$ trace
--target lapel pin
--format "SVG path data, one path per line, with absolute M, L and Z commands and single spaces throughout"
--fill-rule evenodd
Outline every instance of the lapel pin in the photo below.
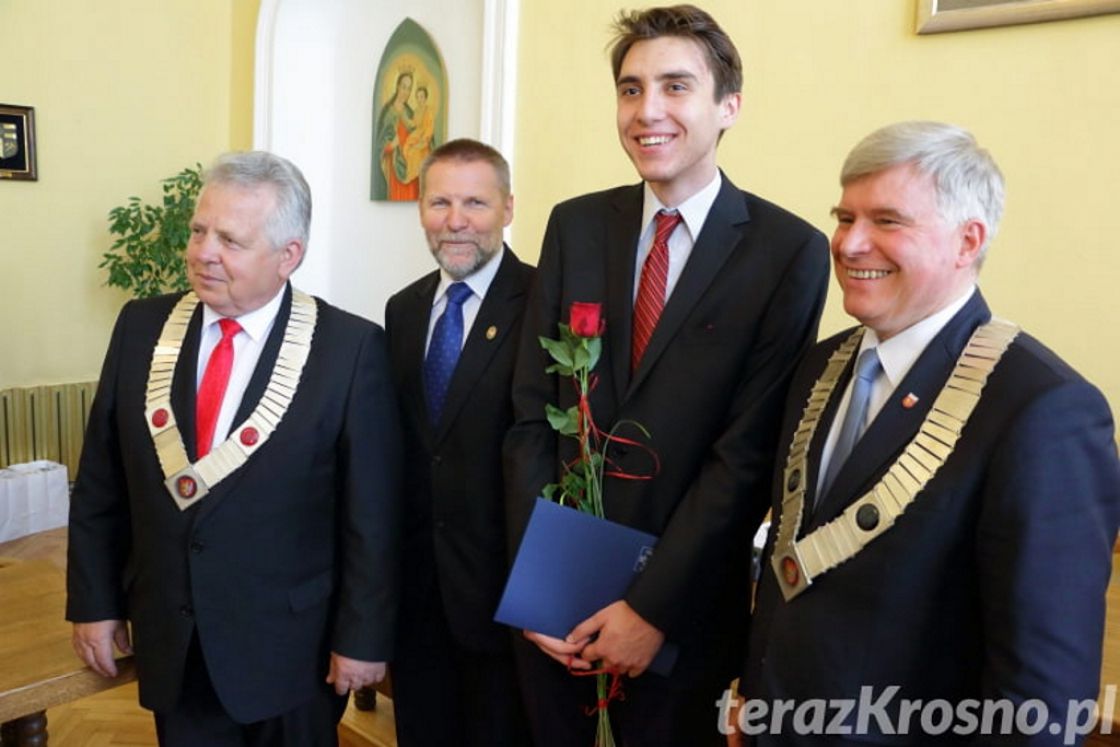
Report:
M 919 397 L 913 393 L 908 393 L 902 400 L 901 405 L 906 409 L 910 409 L 914 407 L 919 401 Z
M 492 325 L 487 328 L 486 333 L 486 340 L 493 340 L 496 336 L 498 331 L 496 326 Z

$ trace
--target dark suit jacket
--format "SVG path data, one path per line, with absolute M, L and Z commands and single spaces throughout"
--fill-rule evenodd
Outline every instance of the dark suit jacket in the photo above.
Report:
M 1099 392 L 1035 339 L 1021 332 L 994 371 L 952 455 L 896 523 L 853 558 L 818 578 L 806 591 L 788 603 L 783 600 L 769 563 L 774 531 L 765 554 L 742 691 L 756 698 L 860 698 L 860 686 L 872 686 L 877 697 L 890 685 L 901 687 L 889 708 L 892 719 L 901 699 L 1044 699 L 1053 719 L 1064 723 L 1067 699 L 1096 698 L 1107 585 L 1120 510 L 1120 472 L 1109 408 Z M 818 510 L 805 520 L 810 530 L 830 520 L 874 485 L 917 431 L 973 330 L 991 316 L 978 291 L 928 346 L 856 446 Z M 791 386 L 782 438 L 783 460 L 809 390 L 848 331 L 820 344 L 809 354 Z M 845 383 L 839 382 L 810 447 L 808 471 L 810 496 L 815 488 L 821 450 Z M 915 716 L 909 738 L 885 739 L 872 719 L 868 742 L 928 744 L 932 737 L 918 735 Z M 758 744 L 799 744 L 789 731 L 778 741 L 760 737 Z M 911 392 L 920 398 L 909 410 L 900 402 Z M 1046 731 L 1037 744 L 1062 743 Z M 782 507 L 776 497 L 773 508 L 776 528 Z M 937 744 L 953 742 L 951 733 L 937 738 Z
M 533 271 L 506 247 L 499 267 L 468 336 L 451 382 L 440 423 L 431 425 L 424 396 L 423 362 L 434 293 L 439 281 L 439 271 L 433 272 L 394 295 L 387 304 L 386 324 L 393 375 L 399 392 L 406 447 L 404 570 L 401 627 L 406 630 L 438 588 L 449 627 L 460 644 L 475 651 L 509 651 L 509 629 L 492 622 L 508 568 L 501 465 L 501 443 L 512 422 L 511 379 L 526 296 Z
M 177 701 L 188 644 L 195 630 L 220 702 L 235 720 L 246 723 L 273 716 L 309 699 L 326 675 L 329 651 L 360 660 L 388 660 L 397 601 L 399 429 L 381 328 L 320 302 L 310 354 L 292 405 L 268 441 L 243 465 L 187 510 L 181 512 L 166 491 L 144 412 L 145 387 L 153 348 L 177 295 L 127 303 L 118 318 L 92 409 L 71 505 L 69 544 L 67 619 L 77 622 L 127 618 L 131 623 L 143 706 L 158 711 L 171 709 Z M 172 404 L 190 456 L 194 458 L 195 377 L 202 305 L 189 326 L 173 381 Z M 271 372 L 292 305 L 289 288 L 234 421 L 235 427 L 254 410 Z
M 825 237 L 793 214 L 735 187 L 726 177 L 634 377 L 629 372 L 635 264 L 643 201 L 641 184 L 579 197 L 556 206 L 548 224 L 536 281 L 527 308 L 514 385 L 516 423 L 506 441 L 507 499 L 515 543 L 544 484 L 556 481 L 561 460 L 574 456 L 574 439 L 558 439 L 544 417 L 546 402 L 570 407 L 576 397 L 571 383 L 544 372 L 550 362 L 536 339 L 541 335 L 555 338 L 572 302 L 602 302 L 606 324 L 597 385 L 590 397 L 594 416 L 602 430 L 629 419 L 646 427 L 662 467 L 651 481 L 609 479 L 604 489 L 607 518 L 659 535 L 660 541 L 647 567 L 625 597 L 635 611 L 681 646 L 673 680 L 685 687 L 701 673 L 730 677 L 747 628 L 750 535 L 765 512 L 782 403 L 795 365 L 814 340 L 827 286 L 828 254 Z M 650 456 L 639 449 L 613 448 L 609 455 L 622 470 L 634 474 L 650 474 Z

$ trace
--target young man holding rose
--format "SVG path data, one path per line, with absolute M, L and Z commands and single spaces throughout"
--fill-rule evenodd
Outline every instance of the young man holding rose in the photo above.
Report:
M 536 338 L 556 336 L 557 323 L 597 324 L 569 313 L 574 302 L 602 305 L 603 349 L 590 402 L 596 421 L 604 431 L 625 420 L 645 426 L 661 466 L 651 479 L 608 480 L 603 490 L 607 518 L 660 536 L 653 558 L 623 598 L 594 614 L 561 641 L 528 630 L 517 652 L 522 685 L 537 746 L 591 745 L 595 720 L 582 715 L 595 701 L 594 678 L 571 675 L 596 663 L 627 674 L 624 699 L 611 703 L 612 720 L 620 740 L 635 747 L 720 744 L 715 703 L 732 678 L 748 630 L 750 537 L 766 509 L 782 404 L 794 366 L 814 340 L 827 286 L 828 250 L 825 237 L 796 216 L 732 185 L 715 164 L 718 141 L 740 113 L 741 66 L 734 45 L 710 15 L 686 4 L 621 15 L 611 58 L 618 97 L 618 137 L 644 182 L 571 199 L 554 208 L 544 240 L 537 279 L 527 305 L 513 392 L 517 422 L 506 439 L 507 506 L 514 547 L 543 485 L 556 481 L 561 464 L 572 457 L 570 439 L 558 439 L 545 418 L 545 404 L 569 407 L 576 396 L 567 382 L 544 372 L 550 363 Z M 635 475 L 649 474 L 650 458 L 642 449 L 613 446 L 607 453 L 615 470 Z M 679 656 L 670 677 L 643 672 L 666 640 L 679 646 Z

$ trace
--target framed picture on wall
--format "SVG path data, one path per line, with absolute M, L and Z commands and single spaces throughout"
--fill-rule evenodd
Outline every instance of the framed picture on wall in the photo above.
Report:
M 419 168 L 429 153 L 446 139 L 450 91 L 442 56 L 435 42 L 425 29 L 410 18 L 405 18 L 390 37 L 378 65 L 373 104 L 373 146 L 371 164 L 371 199 L 377 201 L 405 202 L 419 199 Z
M 13 180 L 37 181 L 35 142 L 34 111 L 33 107 L 0 104 L 0 181 Z
M 922 34 L 1040 22 L 1120 12 L 1120 0 L 917 0 L 916 33 Z

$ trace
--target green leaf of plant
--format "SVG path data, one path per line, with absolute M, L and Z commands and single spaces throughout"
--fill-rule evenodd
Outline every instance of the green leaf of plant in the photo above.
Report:
M 564 411 L 548 402 L 546 405 L 546 416 L 553 429 L 563 435 L 576 435 L 578 432 L 578 418 L 579 416 L 577 407 L 573 406 Z
M 126 205 L 112 208 L 108 213 L 110 234 L 116 237 L 99 267 L 109 270 L 107 284 L 124 289 L 139 297 L 155 295 L 172 290 L 183 290 L 189 287 L 183 254 L 190 237 L 189 226 L 195 201 L 201 188 L 201 165 L 197 164 L 161 181 L 163 196 L 157 205 L 146 204 L 134 195 L 129 197 Z
M 597 365 L 602 353 L 602 339 L 597 337 L 586 340 L 587 349 L 589 356 L 587 365 L 589 370 L 593 370 Z
M 581 501 L 586 492 L 586 484 L 583 475 L 577 471 L 567 471 L 561 478 L 560 486 L 564 493 Z
M 560 364 L 569 368 L 573 366 L 573 360 L 571 348 L 570 346 L 561 341 L 541 336 L 539 339 L 541 346 L 549 353 L 553 360 Z
M 573 362 L 573 369 L 577 370 L 577 371 L 586 369 L 590 362 L 590 355 L 585 344 L 581 344 L 574 349 Z
M 554 363 L 545 369 L 546 374 L 557 373 L 564 377 L 570 377 L 574 375 L 574 371 L 571 367 L 562 365 L 558 363 Z

